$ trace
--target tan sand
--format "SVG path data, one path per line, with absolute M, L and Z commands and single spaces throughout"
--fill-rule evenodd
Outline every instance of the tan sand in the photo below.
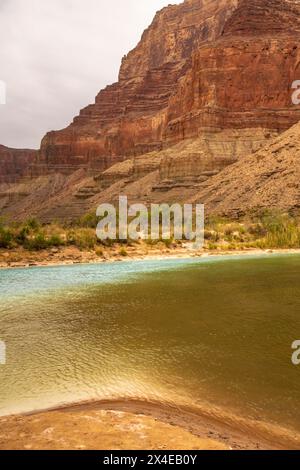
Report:
M 229 415 L 223 420 L 207 412 L 200 413 L 190 408 L 159 403 L 134 400 L 110 400 L 100 402 L 80 403 L 46 411 L 39 411 L 17 416 L 0 417 L 0 450 L 21 449 L 44 450 L 82 449 L 93 450 L 153 450 L 251 450 L 300 449 L 300 437 L 292 432 L 280 429 L 266 423 L 256 423 L 248 425 L 241 417 L 236 420 L 227 419 Z
M 4 418 L 0 419 L 0 450 L 112 450 L 164 450 L 168 449 L 173 450 L 187 449 L 192 450 L 228 450 L 229 446 L 210 438 L 200 438 L 180 427 L 162 422 L 152 417 L 120 411 L 94 410 L 87 410 L 81 409 L 76 411 L 64 411 L 48 412 L 35 415 Z

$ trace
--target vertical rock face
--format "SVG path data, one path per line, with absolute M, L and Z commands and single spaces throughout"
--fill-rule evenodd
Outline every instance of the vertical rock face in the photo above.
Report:
M 223 35 L 232 35 L 245 36 L 270 35 L 274 37 L 278 34 L 282 34 L 287 36 L 296 33 L 300 33 L 299 3 L 298 0 L 240 0 L 237 9 L 235 10 L 226 24 Z
M 27 174 L 28 168 L 30 164 L 34 162 L 38 151 L 32 150 L 21 150 L 11 149 L 4 146 L 0 145 L 0 183 L 16 183 L 23 177 Z
M 206 131 L 218 133 L 228 129 L 250 129 L 249 139 L 255 141 L 257 131 L 266 130 L 266 134 L 283 131 L 299 120 L 300 112 L 291 102 L 291 83 L 300 77 L 300 6 L 296 0 L 187 0 L 179 5 L 169 6 L 157 13 L 151 25 L 144 33 L 138 46 L 123 59 L 119 75 L 119 81 L 99 93 L 94 104 L 82 110 L 69 127 L 61 131 L 48 133 L 42 141 L 38 164 L 32 174 L 53 171 L 71 172 L 78 168 L 88 168 L 93 171 L 101 171 L 130 156 L 138 155 L 162 148 L 188 138 L 201 137 Z
M 179 79 L 184 76 L 191 65 L 192 53 L 199 46 L 208 41 L 213 41 L 221 35 L 226 22 L 236 7 L 238 0 L 187 0 L 182 4 L 167 7 L 157 13 L 151 25 L 144 33 L 138 46 L 123 59 L 118 82 L 101 91 L 97 97 L 95 104 L 83 109 L 67 129 L 57 132 L 49 132 L 42 141 L 39 163 L 48 169 L 62 166 L 66 169 L 75 165 L 85 165 L 93 169 L 103 170 L 112 164 L 124 159 L 126 155 L 136 155 L 162 148 L 163 133 L 166 123 L 166 112 L 170 98 Z
M 253 139 L 258 129 L 266 129 L 266 136 L 269 131 L 276 132 L 282 132 L 300 120 L 300 110 L 292 104 L 291 97 L 292 93 L 291 86 L 293 82 L 300 74 L 300 49 L 295 38 L 270 38 L 260 37 L 252 41 L 233 38 L 229 39 L 223 39 L 213 45 L 205 45 L 194 54 L 192 68 L 180 83 L 177 93 L 171 97 L 167 114 L 167 124 L 164 137 L 167 142 L 172 143 L 188 138 L 196 137 L 206 129 L 217 132 L 226 129 L 253 129 Z
M 167 142 L 172 143 L 182 139 L 195 137 L 205 129 L 215 130 L 251 128 L 255 134 L 257 128 L 281 133 L 300 120 L 300 110 L 293 105 L 291 99 L 291 88 L 293 81 L 300 77 L 300 5 L 297 1 L 279 0 L 241 0 L 232 15 L 225 24 L 222 36 L 215 42 L 202 45 L 194 52 L 192 66 L 180 83 L 175 94 L 170 98 L 167 115 L 167 124 L 164 137 Z

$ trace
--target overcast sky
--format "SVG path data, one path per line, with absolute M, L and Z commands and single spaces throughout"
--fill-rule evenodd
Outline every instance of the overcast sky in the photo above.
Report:
M 94 101 L 95 96 L 103 87 L 117 80 L 118 72 L 122 56 L 136 45 L 143 31 L 150 23 L 156 11 L 171 3 L 180 3 L 182 0 L 0 0 L 0 80 L 6 82 L 7 90 L 7 105 L 0 105 L 0 144 L 18 148 L 38 148 L 42 137 L 47 131 L 62 128 L 68 125 L 81 108 Z

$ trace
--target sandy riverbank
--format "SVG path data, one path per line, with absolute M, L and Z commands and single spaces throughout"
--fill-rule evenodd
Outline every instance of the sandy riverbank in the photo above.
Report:
M 184 449 L 193 450 L 229 450 L 229 446 L 212 438 L 201 438 L 178 426 L 169 424 L 150 416 L 115 410 L 103 410 L 95 408 L 93 409 L 84 409 L 47 412 L 29 416 L 19 416 L 0 419 L 1 430 L 0 435 L 0 450 L 129 450 L 171 449 L 176 450 Z
M 119 246 L 108 248 L 100 254 L 94 251 L 82 251 L 75 247 L 67 247 L 49 250 L 33 251 L 28 251 L 21 248 L 10 250 L 6 250 L 0 249 L 0 268 L 22 268 L 38 266 L 53 266 L 79 264 L 89 264 L 113 262 L 148 260 L 171 259 L 196 258 L 214 256 L 223 256 L 228 255 L 232 256 L 270 254 L 274 253 L 283 254 L 300 254 L 300 249 L 289 249 L 263 250 L 257 249 L 231 250 L 206 250 L 196 251 L 180 247 L 169 249 L 158 249 L 145 247 L 142 243 L 141 245 L 126 248 L 126 254 Z
M 56 409 L 0 418 L 0 450 L 38 450 L 42 449 L 59 450 L 97 450 L 149 450 L 153 449 L 160 450 L 239 450 L 300 449 L 300 437 L 288 431 L 284 431 L 262 423 L 257 423 L 257 429 L 251 425 L 246 425 L 243 419 L 234 424 L 227 419 L 222 422 L 217 416 L 213 416 L 208 413 L 201 414 L 186 407 L 169 406 L 165 404 L 130 400 L 121 400 L 117 401 L 95 402 L 67 406 Z

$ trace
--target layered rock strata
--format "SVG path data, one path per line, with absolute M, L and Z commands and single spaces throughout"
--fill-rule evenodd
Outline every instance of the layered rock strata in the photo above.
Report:
M 29 165 L 34 162 L 38 151 L 33 150 L 23 149 L 13 149 L 0 145 L 0 184 L 7 183 L 15 183 L 19 181 L 27 174 Z

